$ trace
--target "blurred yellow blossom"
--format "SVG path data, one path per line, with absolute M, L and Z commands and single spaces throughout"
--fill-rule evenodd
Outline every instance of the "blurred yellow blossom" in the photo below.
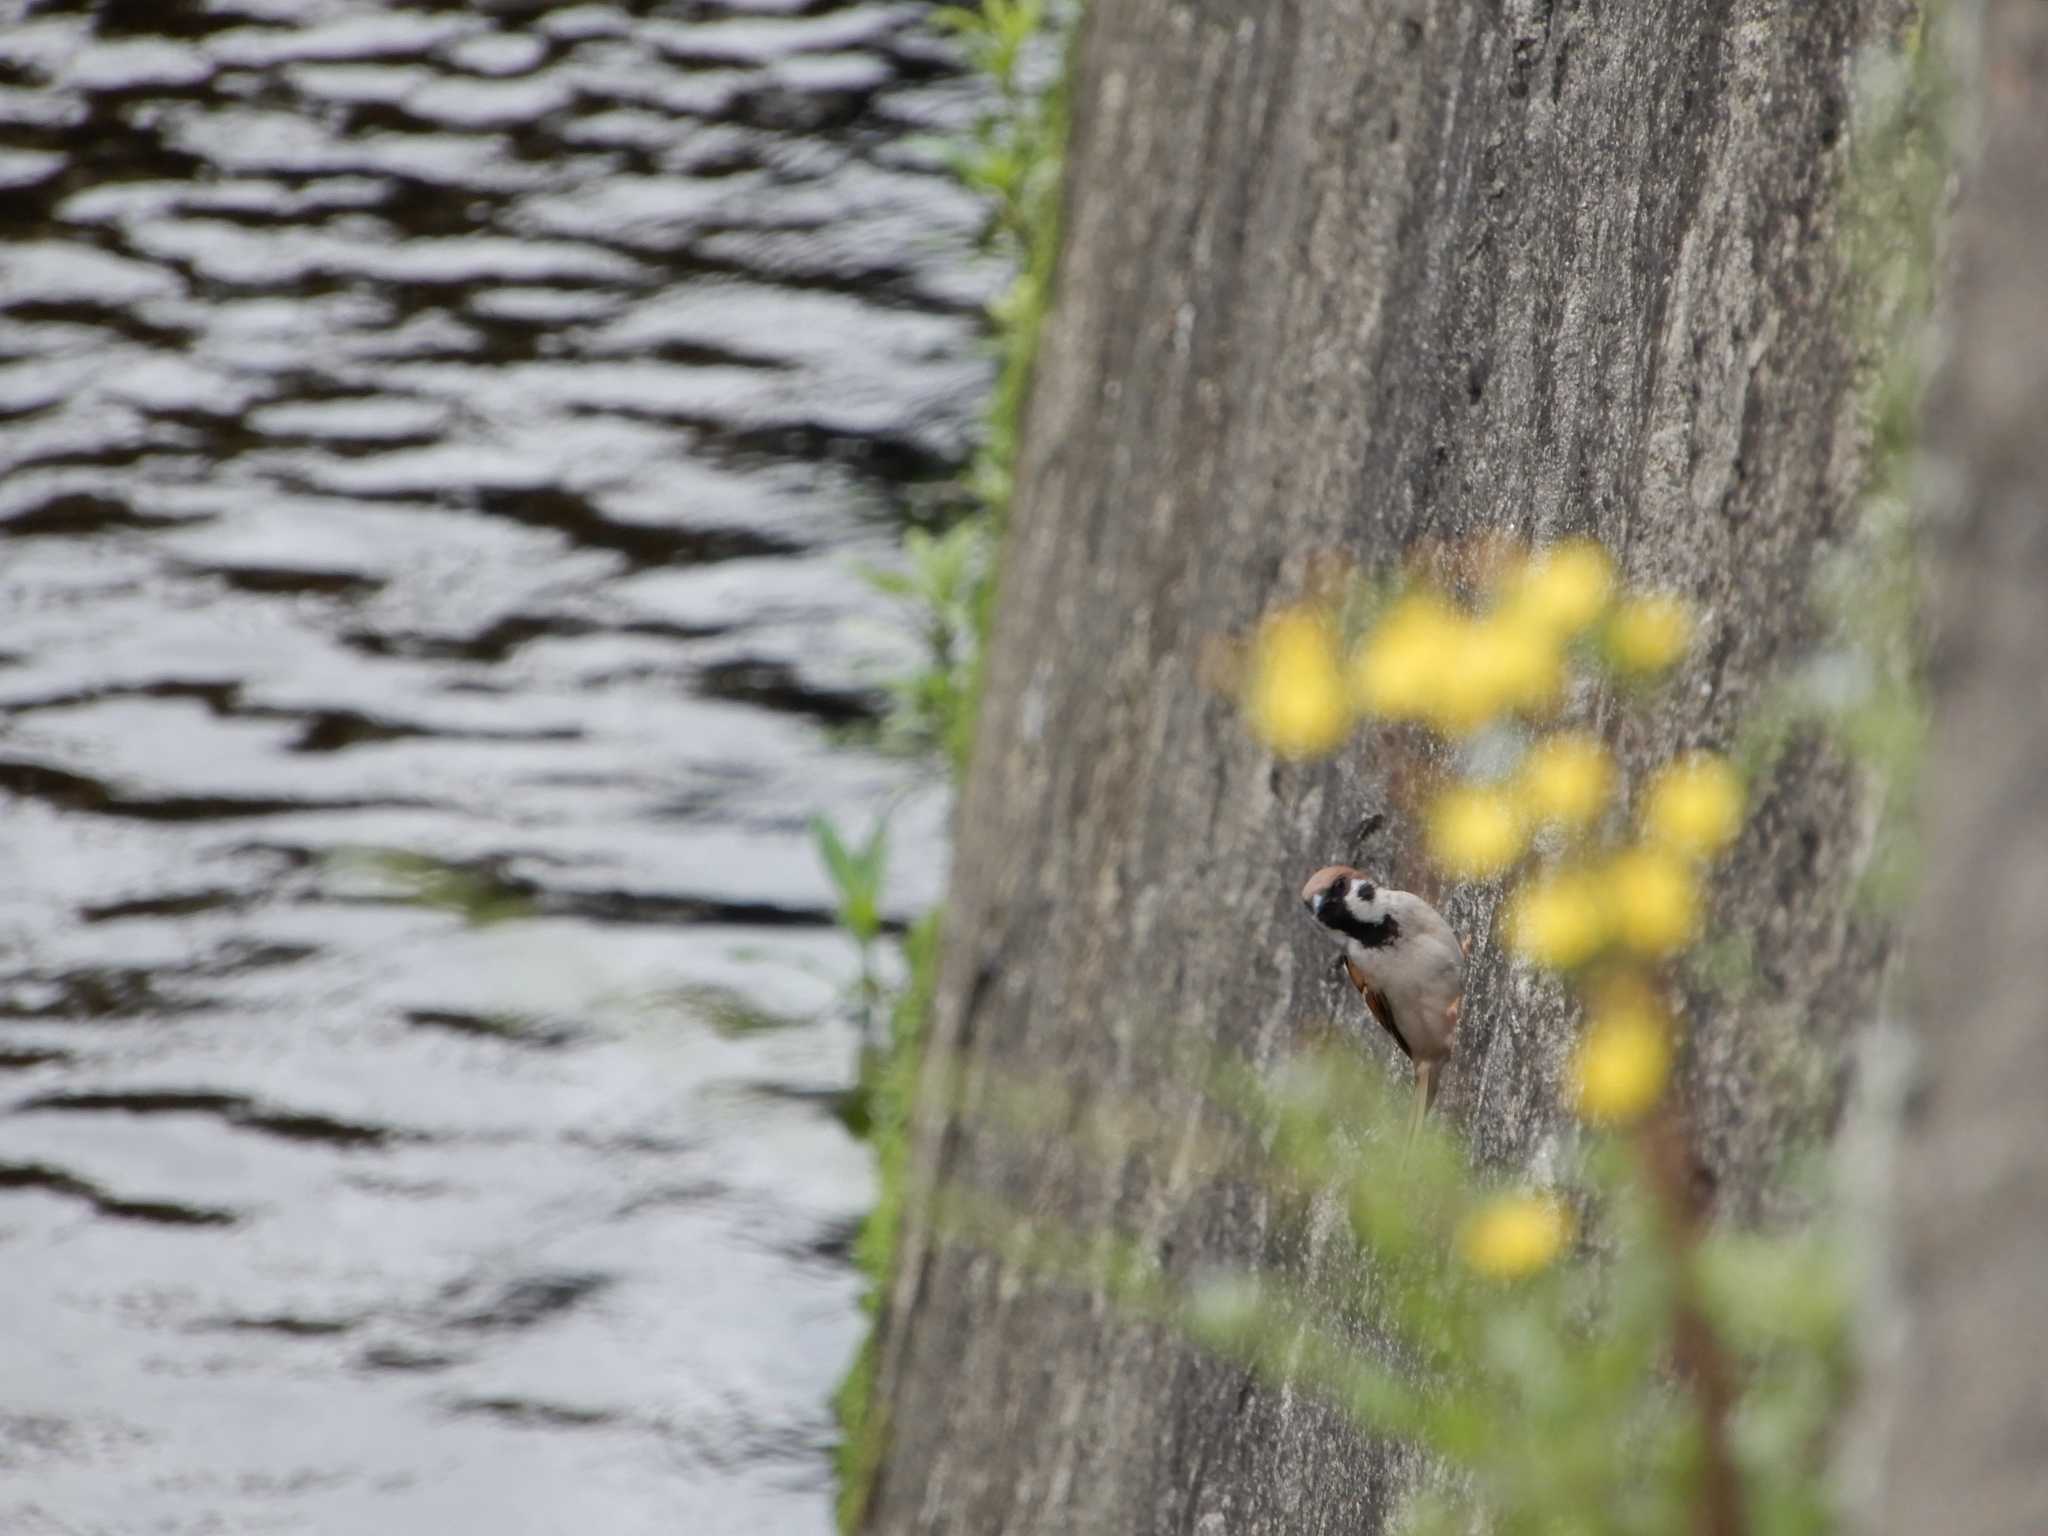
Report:
M 1726 761 L 1712 754 L 1696 753 L 1672 763 L 1659 773 L 1648 790 L 1644 820 L 1651 838 L 1689 855 L 1710 856 L 1725 848 L 1739 833 L 1744 806 L 1744 792 L 1738 775 Z
M 1562 656 L 1553 633 L 1509 613 L 1468 620 L 1456 614 L 1438 641 L 1434 674 L 1409 710 L 1451 736 L 1467 735 L 1516 710 L 1539 713 L 1553 707 L 1563 688 Z
M 1663 1091 L 1671 1060 L 1671 1030 L 1663 1009 L 1649 989 L 1639 984 L 1612 988 L 1594 1004 L 1586 1033 L 1573 1057 L 1572 1073 L 1577 1109 L 1581 1116 L 1597 1123 L 1620 1124 L 1631 1122 L 1656 1103 Z
M 1612 789 L 1614 774 L 1609 754 L 1597 739 L 1584 732 L 1563 732 L 1542 739 L 1524 758 L 1517 785 L 1528 815 L 1536 820 L 1552 822 L 1575 831 L 1590 824 L 1604 808 Z
M 1653 595 L 1622 601 L 1609 621 L 1605 637 L 1608 654 L 1621 670 L 1644 674 L 1660 672 L 1675 663 L 1684 653 L 1691 640 L 1692 621 L 1689 609 L 1681 600 L 1667 596 Z
M 1538 713 L 1554 708 L 1563 687 L 1563 656 L 1556 634 L 1514 609 L 1502 609 L 1474 625 L 1472 645 L 1483 649 L 1502 707 Z
M 1573 1230 L 1570 1213 L 1556 1200 L 1530 1194 L 1501 1195 L 1480 1206 L 1464 1223 L 1458 1240 L 1464 1261 L 1478 1273 L 1496 1280 L 1518 1280 L 1550 1265 L 1562 1251 Z
M 1563 870 L 1524 883 L 1514 897 L 1507 914 L 1508 941 L 1520 954 L 1551 969 L 1569 969 L 1592 957 L 1607 939 L 1607 923 L 1600 885 L 1584 870 Z
M 1517 858 L 1525 845 L 1524 828 L 1513 799 L 1499 790 L 1459 785 L 1438 795 L 1429 812 L 1429 845 L 1432 856 L 1446 869 L 1461 878 L 1480 879 L 1499 873 Z
M 1686 947 L 1696 935 L 1700 918 L 1699 896 L 1694 872 L 1685 862 L 1656 847 L 1636 847 L 1616 855 L 1605 868 L 1603 883 L 1614 931 L 1625 945 L 1647 955 L 1667 955 Z
M 1505 707 L 1511 659 L 1477 623 L 1466 621 L 1457 628 L 1434 687 L 1421 711 L 1428 721 L 1449 736 L 1465 736 L 1491 722 Z
M 1567 636 L 1576 634 L 1595 622 L 1606 606 L 1614 581 L 1612 560 L 1598 543 L 1584 538 L 1569 540 L 1534 556 L 1516 579 L 1510 598 L 1515 610 L 1532 622 Z
M 1421 718 L 1430 712 L 1445 676 L 1461 646 L 1466 621 L 1438 593 L 1423 589 L 1396 600 L 1359 649 L 1353 664 L 1353 683 L 1359 705 L 1374 714 L 1390 718 Z
M 1298 607 L 1284 610 L 1267 620 L 1257 635 L 1245 703 L 1253 730 L 1270 749 L 1287 758 L 1319 756 L 1333 750 L 1350 730 L 1353 721 L 1333 631 L 1327 621 L 1313 610 Z

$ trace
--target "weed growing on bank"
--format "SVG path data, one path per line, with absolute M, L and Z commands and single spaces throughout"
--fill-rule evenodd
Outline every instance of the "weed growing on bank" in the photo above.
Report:
M 987 238 L 1014 275 L 988 313 L 998 374 L 965 482 L 974 509 L 945 532 L 905 531 L 903 572 L 869 572 L 868 580 L 901 603 L 923 645 L 920 662 L 890 685 L 884 743 L 943 762 L 957 784 L 967 773 L 996 591 L 997 549 L 1011 499 L 1024 407 L 1054 276 L 1062 161 L 1067 135 L 1065 48 L 1076 6 L 1047 0 L 986 0 L 981 7 L 949 6 L 934 13 L 934 24 L 953 34 L 989 87 L 989 107 L 965 138 L 949 147 L 949 161 L 962 183 L 985 198 L 991 212 Z M 872 940 L 844 922 L 862 954 L 863 1015 L 885 1009 L 889 1026 L 878 1050 L 864 1051 L 850 1122 L 864 1126 L 876 1155 L 880 1192 L 855 1248 L 870 1329 L 833 1400 L 841 1437 L 837 1454 L 839 1523 L 850 1534 L 858 1525 L 886 1444 L 886 1425 L 874 1401 L 875 1325 L 894 1259 L 904 1200 L 912 1098 L 935 980 L 942 911 L 935 909 L 915 925 L 905 945 L 907 980 L 892 999 L 873 986 Z M 844 885 L 826 839 L 844 846 L 835 829 L 820 825 L 815 834 L 845 911 Z

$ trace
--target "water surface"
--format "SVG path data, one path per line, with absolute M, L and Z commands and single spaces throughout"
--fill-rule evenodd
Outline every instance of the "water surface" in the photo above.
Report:
M 945 178 L 932 138 L 970 120 L 976 99 L 918 5 L 759 0 L 567 5 L 288 0 L 0 2 L 0 1010 L 0 1530 L 11 1532 L 778 1533 L 829 1529 L 829 1392 L 859 1332 L 847 1245 L 871 1194 L 869 1160 L 834 1117 L 856 1041 L 840 997 L 851 969 L 804 826 L 817 807 L 855 828 L 895 804 L 893 914 L 931 899 L 943 868 L 943 792 L 908 766 L 838 739 L 873 716 L 876 680 L 905 657 L 900 628 L 849 568 L 889 557 L 904 520 L 941 516 L 987 376 L 975 316 L 994 276 L 972 250 L 978 212 Z

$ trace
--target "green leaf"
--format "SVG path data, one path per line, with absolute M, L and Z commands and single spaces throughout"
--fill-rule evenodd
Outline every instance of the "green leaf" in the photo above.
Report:
M 932 11 L 929 19 L 935 27 L 968 37 L 988 31 L 988 22 L 982 11 L 974 7 L 954 5 L 940 6 Z
M 915 596 L 915 589 L 910 577 L 905 573 L 865 564 L 856 567 L 857 574 L 870 588 L 886 595 L 907 599 Z
M 810 826 L 831 880 L 842 902 L 852 886 L 855 876 L 853 862 L 836 828 L 823 815 L 813 815 Z
M 839 921 L 864 949 L 881 935 L 881 895 L 886 870 L 887 842 L 887 816 L 879 817 L 858 851 L 850 850 L 837 829 L 823 816 L 813 816 L 809 825 L 835 891 Z

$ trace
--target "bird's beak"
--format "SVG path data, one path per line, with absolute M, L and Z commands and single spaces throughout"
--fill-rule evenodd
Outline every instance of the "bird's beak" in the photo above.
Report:
M 1327 899 L 1328 892 L 1324 891 L 1305 898 L 1304 904 L 1312 914 L 1319 916 L 1323 906 Z

